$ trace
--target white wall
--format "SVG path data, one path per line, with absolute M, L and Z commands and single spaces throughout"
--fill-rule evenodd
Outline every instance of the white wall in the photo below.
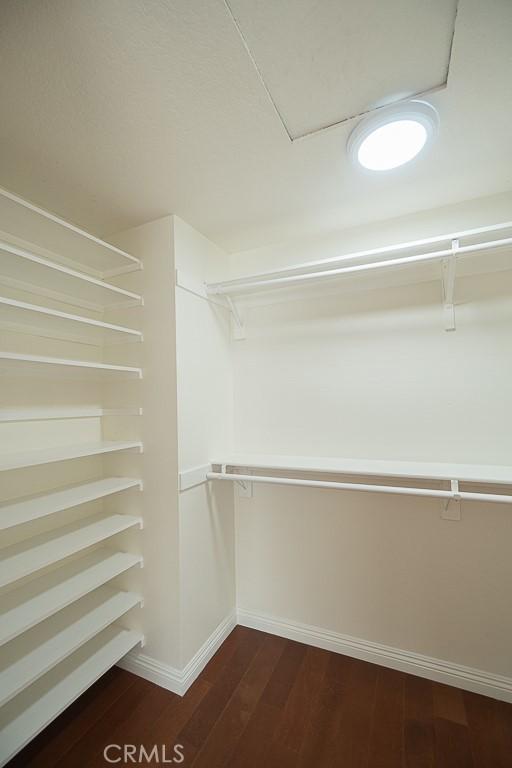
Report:
M 215 454 L 231 451 L 233 430 L 233 393 L 229 314 L 226 309 L 218 307 L 177 286 L 176 296 L 177 382 L 178 408 L 178 450 L 180 471 L 207 464 Z M 222 621 L 235 610 L 235 597 L 233 494 L 231 488 L 203 485 L 181 492 L 179 499 L 180 579 L 182 642 L 182 661 L 185 665 Z M 176 266 L 197 281 L 214 280 L 226 272 L 228 259 L 223 252 L 179 218 L 174 217 L 174 241 Z
M 510 346 L 512 319 L 512 270 L 493 275 L 465 277 L 457 283 L 457 331 L 443 331 L 440 281 L 312 297 L 295 302 L 244 308 L 248 339 L 234 343 L 235 395 L 235 443 L 237 452 L 511 464 L 512 415 L 509 406 L 512 377 Z M 238 606 L 244 610 L 310 625 L 512 677 L 510 600 L 512 515 L 508 506 L 464 503 L 461 522 L 441 521 L 439 500 L 261 486 L 256 485 L 253 498 L 236 500 Z M 509 219 L 511 196 L 468 204 L 381 225 L 381 244 Z M 301 254 L 308 259 L 379 244 L 379 227 L 373 227 L 358 240 L 354 233 L 339 234 L 330 250 L 310 242 Z M 278 266 L 291 261 L 291 248 L 273 248 L 262 253 L 238 254 L 233 269 L 239 273 Z
M 181 671 L 224 619 L 233 613 L 235 604 L 234 535 L 233 497 L 231 488 L 209 489 L 205 484 L 178 495 L 178 468 L 188 468 L 207 463 L 213 453 L 231 450 L 233 427 L 233 393 L 229 314 L 226 309 L 216 307 L 192 294 L 175 287 L 175 267 L 182 268 L 197 281 L 217 278 L 227 271 L 227 257 L 217 247 L 177 217 L 170 216 L 117 235 L 114 242 L 143 260 L 142 278 L 135 273 L 117 279 L 121 286 L 135 289 L 135 281 L 141 280 L 145 304 L 140 313 L 144 342 L 141 349 L 144 378 L 140 383 L 144 415 L 142 419 L 144 447 L 142 459 L 144 485 L 143 504 L 145 527 L 142 536 L 142 552 L 146 560 L 143 572 L 145 607 L 139 618 L 148 641 L 143 653 L 162 664 Z M 116 421 L 108 424 L 108 437 L 126 438 L 128 426 Z M 108 460 L 123 472 L 129 471 L 129 455 Z M 110 358 L 122 363 L 126 351 L 121 346 L 109 352 Z M 133 394 L 126 392 L 128 406 Z

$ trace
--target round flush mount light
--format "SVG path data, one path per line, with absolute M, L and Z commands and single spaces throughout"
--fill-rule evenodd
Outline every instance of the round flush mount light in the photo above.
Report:
M 373 171 L 386 171 L 400 166 L 415 158 L 437 131 L 439 121 L 437 112 L 434 107 L 423 101 L 414 100 L 381 109 L 359 123 L 350 135 L 347 147 L 349 154 L 355 162 L 364 168 Z

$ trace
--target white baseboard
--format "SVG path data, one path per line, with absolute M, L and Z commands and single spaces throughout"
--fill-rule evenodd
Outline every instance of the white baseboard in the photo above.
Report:
M 461 665 L 322 629 L 317 627 L 253 612 L 239 608 L 237 614 L 232 613 L 223 620 L 195 655 L 182 670 L 164 664 L 143 654 L 130 653 L 119 662 L 119 666 L 181 696 L 185 693 L 232 630 L 237 624 L 366 661 L 505 701 L 512 703 L 512 679 Z
M 238 608 L 238 624 L 310 645 L 384 666 L 508 702 L 512 702 L 512 678 L 496 675 L 472 668 L 430 657 L 322 629 L 317 627 L 277 618 Z
M 141 653 L 132 652 L 119 661 L 118 666 L 181 696 L 186 692 L 227 637 L 237 624 L 235 611 L 224 619 L 183 669 L 178 669 L 162 663 Z

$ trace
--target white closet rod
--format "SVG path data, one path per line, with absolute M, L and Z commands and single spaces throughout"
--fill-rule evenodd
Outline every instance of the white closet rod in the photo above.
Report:
M 251 279 L 267 277 L 275 275 L 299 271 L 305 271 L 310 268 L 317 269 L 323 266 L 337 264 L 357 259 L 387 255 L 407 250 L 416 249 L 431 245 L 443 243 L 451 244 L 454 239 L 461 240 L 470 237 L 512 229 L 512 221 L 497 224 L 459 231 L 397 244 L 358 251 L 336 256 L 304 262 L 288 267 L 283 267 L 252 274 Z M 228 282 L 234 283 L 241 282 L 246 278 L 239 278 Z
M 206 476 L 207 480 L 220 480 L 236 482 L 249 482 L 270 484 L 320 488 L 339 490 L 346 490 L 404 495 L 411 495 L 447 499 L 504 503 L 512 503 L 512 495 L 506 495 L 434 489 L 428 489 L 409 487 L 322 481 L 308 480 L 271 476 L 264 476 L 217 472 L 208 472 Z
M 233 294 L 263 288 L 288 286 L 287 285 L 309 281 L 317 281 L 327 278 L 347 274 L 432 261 L 438 261 L 453 255 L 460 256 L 512 245 L 512 237 L 508 237 L 475 244 L 459 246 L 456 251 L 451 247 L 428 253 L 402 257 L 320 271 L 310 270 L 299 272 L 300 267 L 290 268 L 298 271 L 296 274 L 278 277 L 244 278 L 218 283 L 207 284 L 206 289 L 208 294 L 215 295 Z M 345 257 L 340 257 L 339 261 L 348 260 L 360 256 L 360 254 L 352 254 Z

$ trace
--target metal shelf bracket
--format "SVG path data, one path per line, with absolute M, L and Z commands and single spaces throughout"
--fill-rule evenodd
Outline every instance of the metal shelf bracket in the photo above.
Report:
M 229 295 L 225 295 L 225 299 L 231 313 L 232 319 L 232 324 L 233 338 L 236 340 L 242 340 L 246 338 L 246 333 L 243 319 L 233 299 Z

